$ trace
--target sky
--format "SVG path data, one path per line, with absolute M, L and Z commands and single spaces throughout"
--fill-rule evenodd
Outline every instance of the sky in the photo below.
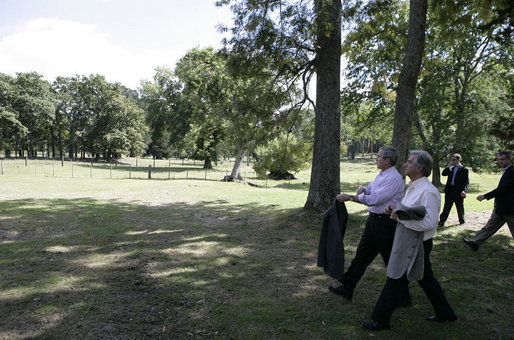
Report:
M 0 0 L 0 73 L 15 76 L 16 72 L 37 72 L 47 80 L 52 81 L 58 76 L 68 76 L 97 74 L 104 75 L 108 82 L 118 82 L 134 90 L 139 86 L 141 80 L 151 80 L 158 66 L 174 67 L 175 63 L 191 49 L 197 47 L 221 47 L 222 34 L 217 31 L 216 26 L 221 23 L 230 26 L 232 16 L 229 7 L 218 8 L 214 5 L 215 0 Z

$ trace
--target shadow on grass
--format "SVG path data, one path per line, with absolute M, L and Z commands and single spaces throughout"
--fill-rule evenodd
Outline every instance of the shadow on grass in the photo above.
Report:
M 385 280 L 384 269 L 379 258 L 371 265 L 360 284 L 353 305 L 343 305 L 326 291 L 326 285 L 334 283 L 315 265 L 321 219 L 319 215 L 301 214 L 298 209 L 284 210 L 257 202 L 233 206 L 223 200 L 150 206 L 86 198 L 82 199 L 13 200 L 3 201 L 0 210 L 0 290 L 0 338 L 252 338 L 365 338 L 370 334 L 360 329 L 360 323 L 368 318 Z M 394 329 L 384 333 L 384 338 L 413 337 L 423 333 L 432 338 L 490 337 L 503 338 L 513 333 L 510 310 L 512 304 L 513 252 L 508 239 L 494 236 L 477 254 L 465 249 L 459 240 L 468 231 L 463 231 L 457 235 L 439 235 L 433 253 L 434 269 L 461 320 L 450 328 L 427 325 L 422 318 L 431 309 L 423 295 L 415 291 L 416 304 L 411 310 L 395 312 Z M 360 213 L 350 216 L 345 240 L 348 261 L 353 258 L 366 216 Z M 488 315 L 487 306 L 494 302 L 496 307 Z M 474 309 L 477 305 L 487 308 L 478 311 Z M 404 322 L 414 324 L 406 328 Z

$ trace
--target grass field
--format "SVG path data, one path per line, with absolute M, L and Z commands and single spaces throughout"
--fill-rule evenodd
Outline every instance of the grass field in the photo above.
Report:
M 321 215 L 301 212 L 308 191 L 309 171 L 302 172 L 292 181 L 267 181 L 256 178 L 250 167 L 243 169 L 246 180 L 261 187 L 219 181 L 231 168 L 230 162 L 218 164 L 215 170 L 205 172 L 199 164 L 177 162 L 140 160 L 116 166 L 82 163 L 63 165 L 49 161 L 4 163 L 0 186 L 0 339 L 68 339 L 211 338 L 228 339 L 358 339 L 372 336 L 359 325 L 368 319 L 385 281 L 384 267 L 379 258 L 371 265 L 358 286 L 352 303 L 345 303 L 328 292 L 327 286 L 334 283 L 316 264 Z M 417 284 L 411 284 L 414 306 L 395 311 L 390 330 L 372 334 L 379 339 L 510 339 L 514 333 L 513 311 L 514 255 L 513 242 L 506 226 L 475 253 L 467 249 L 460 240 L 480 228 L 492 208 L 492 202 L 477 202 L 475 196 L 496 187 L 499 174 L 471 174 L 471 183 L 480 183 L 480 192 L 470 193 L 465 203 L 470 218 L 464 226 L 450 226 L 438 231 L 432 256 L 434 270 L 459 318 L 458 322 L 434 325 L 423 319 L 433 313 L 428 301 Z M 377 170 L 372 159 L 359 159 L 341 163 L 342 191 L 352 192 L 375 177 Z M 350 215 L 345 241 L 347 263 L 352 259 L 366 219 L 366 209 L 363 205 L 347 204 Z M 148 179 L 148 165 L 152 165 L 152 180 Z M 453 209 L 450 220 L 457 221 Z

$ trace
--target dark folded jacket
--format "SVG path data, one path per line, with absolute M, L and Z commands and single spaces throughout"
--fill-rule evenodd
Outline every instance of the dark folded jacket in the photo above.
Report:
M 343 241 L 347 225 L 348 215 L 346 207 L 344 203 L 335 200 L 333 204 L 322 216 L 322 225 L 318 251 L 317 266 L 322 267 L 326 274 L 338 280 L 342 278 L 344 271 L 344 246 Z

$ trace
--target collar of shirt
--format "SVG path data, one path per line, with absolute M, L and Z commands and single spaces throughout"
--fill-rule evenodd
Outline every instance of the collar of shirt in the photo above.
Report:
M 396 172 L 396 168 L 393 166 L 389 168 L 381 171 L 378 175 L 379 176 L 387 175 L 387 174 Z
M 414 190 L 412 189 L 416 188 L 421 185 L 426 184 L 424 183 L 428 180 L 427 177 L 422 177 L 414 181 L 409 182 L 408 189 Z

